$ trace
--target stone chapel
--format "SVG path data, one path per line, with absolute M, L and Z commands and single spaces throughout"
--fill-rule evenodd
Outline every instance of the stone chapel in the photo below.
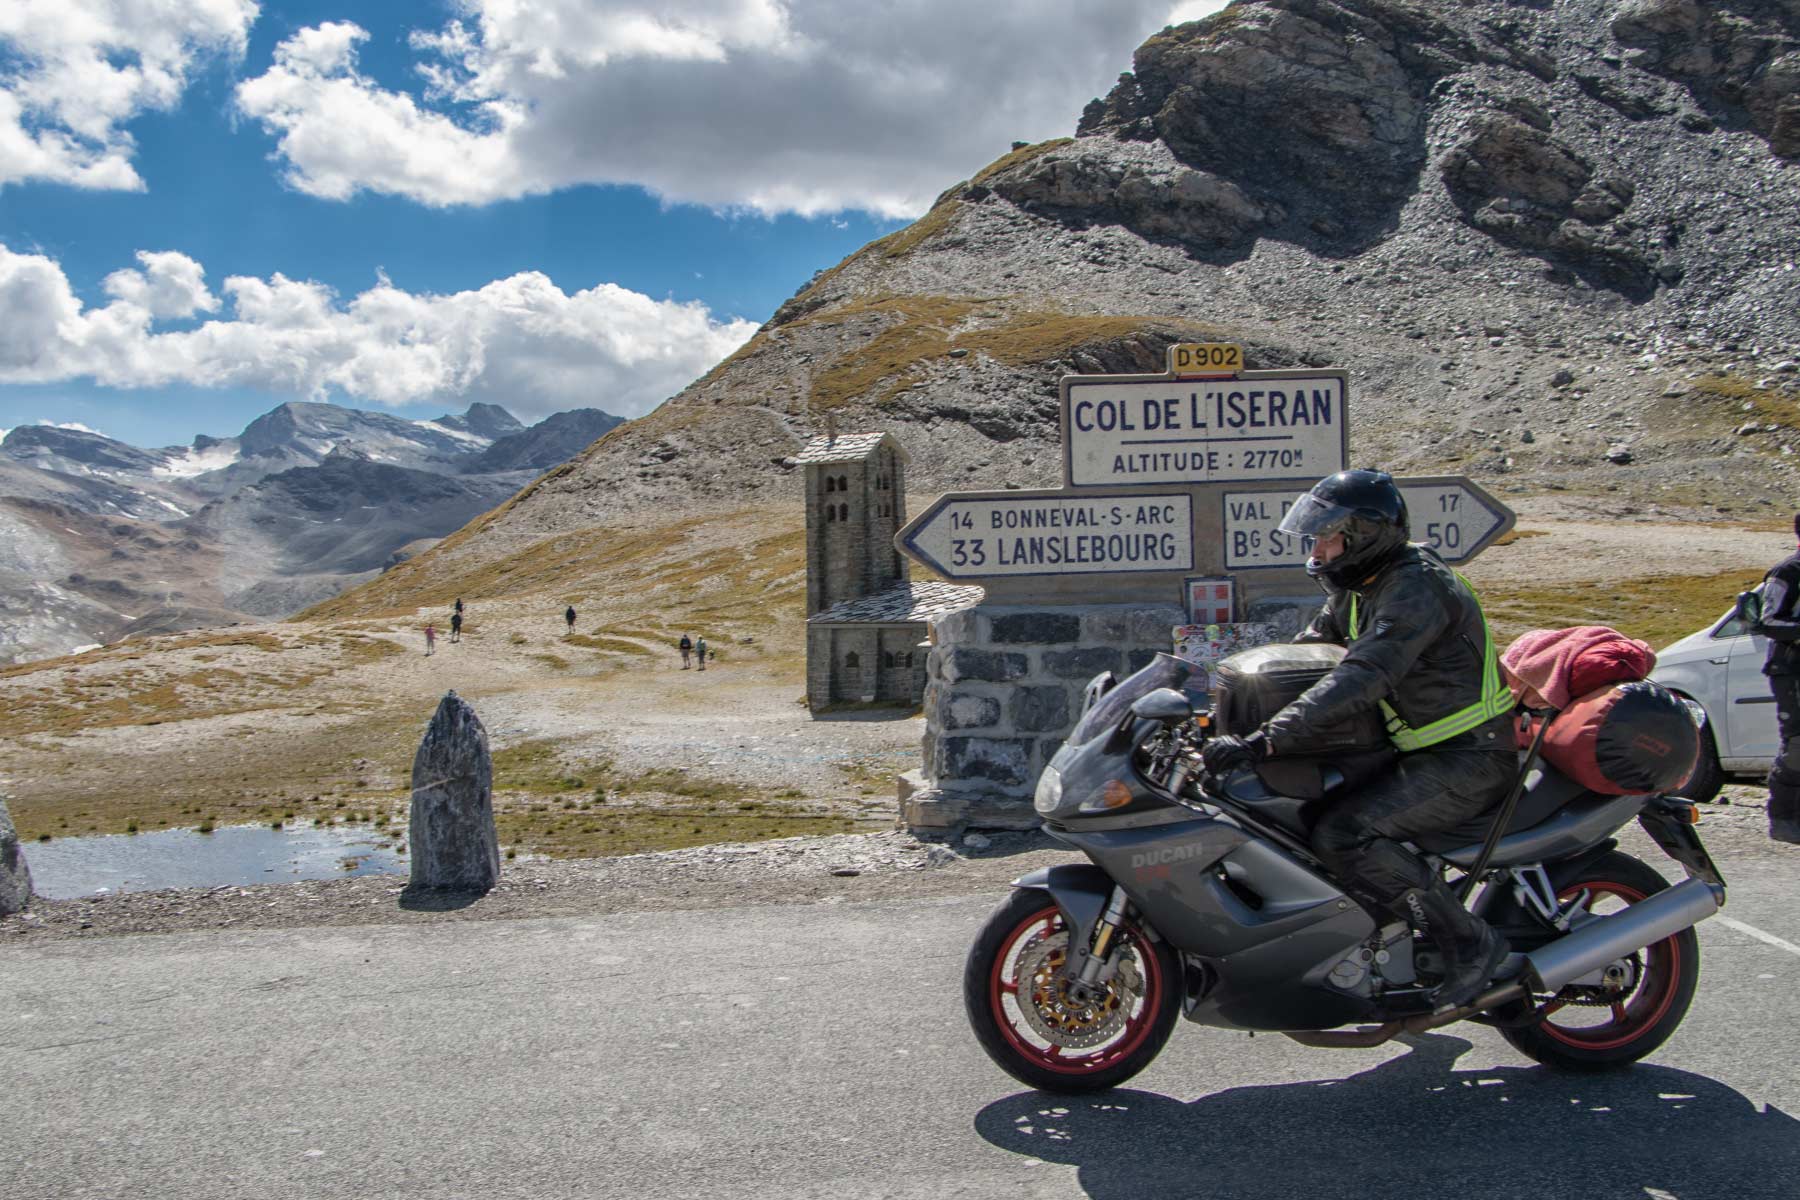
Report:
M 795 461 L 804 468 L 807 547 L 807 699 L 814 712 L 836 704 L 861 702 L 919 704 L 925 688 L 927 621 L 981 599 L 982 588 L 937 582 L 911 583 L 908 562 L 894 546 L 894 536 L 906 522 L 905 491 L 906 451 L 887 433 L 830 434 L 813 438 Z

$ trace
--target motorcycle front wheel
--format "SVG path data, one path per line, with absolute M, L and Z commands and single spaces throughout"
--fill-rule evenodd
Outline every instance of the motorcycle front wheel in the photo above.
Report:
M 1064 973 L 1070 932 L 1061 912 L 1046 891 L 1017 888 L 986 921 L 968 955 L 964 973 L 964 998 L 969 1021 L 979 1043 L 994 1062 L 1021 1083 L 1052 1092 L 1082 1092 L 1115 1087 L 1139 1073 L 1154 1059 L 1169 1038 L 1180 1008 L 1180 962 L 1166 943 L 1151 940 L 1133 923 L 1122 925 L 1114 942 L 1120 964 L 1099 998 L 1079 1002 L 1070 998 Z
M 1518 1050 L 1545 1065 L 1574 1071 L 1595 1071 L 1623 1067 L 1660 1047 L 1685 1017 L 1699 980 L 1699 946 L 1692 926 L 1613 963 L 1595 980 L 1569 985 L 1556 994 L 1533 997 L 1535 1021 L 1522 1027 L 1501 1028 L 1502 1036 Z M 1578 899 L 1586 912 L 1604 917 L 1665 889 L 1669 885 L 1653 868 L 1628 854 L 1613 850 L 1582 868 L 1567 872 L 1550 869 L 1560 902 Z

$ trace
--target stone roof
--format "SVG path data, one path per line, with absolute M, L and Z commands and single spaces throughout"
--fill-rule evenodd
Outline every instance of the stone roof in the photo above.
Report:
M 845 624 L 889 624 L 928 621 L 980 602 L 985 594 L 983 587 L 940 582 L 919 582 L 905 584 L 865 597 L 841 602 L 809 618 L 808 623 Z
M 904 462 L 910 459 L 903 448 L 885 432 L 839 435 L 835 437 L 819 436 L 812 438 L 796 458 L 796 462 L 801 465 L 814 464 L 860 462 L 865 460 L 885 441 L 891 441 L 894 449 Z

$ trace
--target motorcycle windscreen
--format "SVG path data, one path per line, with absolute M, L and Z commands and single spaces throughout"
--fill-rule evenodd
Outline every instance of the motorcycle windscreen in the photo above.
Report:
M 1199 669 L 1195 665 L 1160 651 L 1151 662 L 1108 692 L 1086 713 L 1067 739 L 1069 745 L 1083 744 L 1117 726 L 1136 700 L 1160 688 L 1184 691 L 1184 685 Z

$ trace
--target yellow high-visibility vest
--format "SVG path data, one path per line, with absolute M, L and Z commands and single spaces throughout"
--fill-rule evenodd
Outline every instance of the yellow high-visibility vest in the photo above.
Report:
M 1403 753 L 1425 748 L 1474 729 L 1490 719 L 1510 713 L 1516 704 L 1511 692 L 1500 676 L 1491 630 L 1472 587 L 1460 574 L 1452 572 L 1468 590 L 1482 619 L 1484 634 L 1482 696 L 1476 702 L 1418 729 L 1409 727 L 1385 699 L 1379 702 L 1391 741 Z M 1358 632 L 1358 594 L 1351 591 L 1347 633 L 1352 642 Z

